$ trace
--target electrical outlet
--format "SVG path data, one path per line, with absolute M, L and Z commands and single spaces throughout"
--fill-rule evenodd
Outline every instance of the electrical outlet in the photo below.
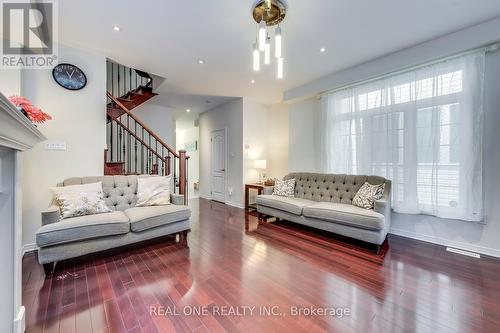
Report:
M 228 190 L 229 197 L 230 196 L 232 196 L 233 192 L 233 187 L 229 187 Z
M 45 142 L 45 150 L 49 150 L 66 151 L 67 149 L 66 142 L 62 141 L 49 141 Z

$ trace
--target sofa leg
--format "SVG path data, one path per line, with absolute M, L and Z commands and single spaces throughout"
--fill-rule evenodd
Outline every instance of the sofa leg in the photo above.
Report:
M 187 236 L 189 231 L 187 230 L 185 230 L 179 233 L 179 243 L 184 246 L 187 246 Z
M 46 263 L 48 264 L 43 264 L 43 266 L 44 272 L 46 276 L 51 276 L 53 274 L 54 270 L 54 263 Z

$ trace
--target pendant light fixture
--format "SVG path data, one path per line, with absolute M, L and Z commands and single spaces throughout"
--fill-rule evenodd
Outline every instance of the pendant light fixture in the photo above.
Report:
M 277 78 L 282 80 L 284 71 L 283 43 L 281 27 L 279 25 L 285 17 L 287 7 L 284 0 L 259 0 L 255 5 L 252 12 L 254 20 L 257 22 L 258 26 L 256 41 L 253 46 L 253 67 L 254 71 L 260 71 L 260 53 L 264 52 L 264 64 L 268 66 L 271 62 L 271 40 L 274 40 L 274 58 L 276 58 L 277 68 Z M 268 35 L 274 31 L 274 38 Z M 277 27 L 274 29 L 268 29 L 275 26 Z
M 259 47 L 259 51 L 263 51 L 265 50 L 266 38 L 266 24 L 263 18 L 260 22 L 259 25 L 258 39 Z
M 268 37 L 266 37 L 266 41 L 264 53 L 264 63 L 265 65 L 269 65 L 271 62 L 271 39 L 268 35 Z
M 277 61 L 277 78 L 279 79 L 283 79 L 283 71 L 284 63 L 283 58 L 278 58 Z
M 281 29 L 278 25 L 275 30 L 275 57 L 277 58 L 281 58 L 282 56 L 282 42 Z
M 257 43 L 254 43 L 253 52 L 253 70 L 255 71 L 259 71 L 260 69 L 260 54 Z

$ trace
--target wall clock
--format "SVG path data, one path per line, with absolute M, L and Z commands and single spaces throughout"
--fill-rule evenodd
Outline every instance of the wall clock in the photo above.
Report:
M 55 81 L 61 86 L 67 89 L 72 90 L 79 90 L 85 87 L 87 79 L 83 71 L 76 66 L 71 64 L 66 63 L 62 63 L 53 68 L 52 74 Z

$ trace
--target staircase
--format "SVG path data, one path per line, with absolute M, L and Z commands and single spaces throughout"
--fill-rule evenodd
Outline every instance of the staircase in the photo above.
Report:
M 130 111 L 157 95 L 153 90 L 153 79 L 148 73 L 121 65 L 108 60 L 107 69 L 107 148 L 104 153 L 104 175 L 128 175 L 139 174 L 162 175 L 172 175 L 175 186 L 174 192 L 184 195 L 185 201 L 187 203 L 187 164 L 189 158 L 184 150 L 177 151 L 165 142 L 135 115 Z

